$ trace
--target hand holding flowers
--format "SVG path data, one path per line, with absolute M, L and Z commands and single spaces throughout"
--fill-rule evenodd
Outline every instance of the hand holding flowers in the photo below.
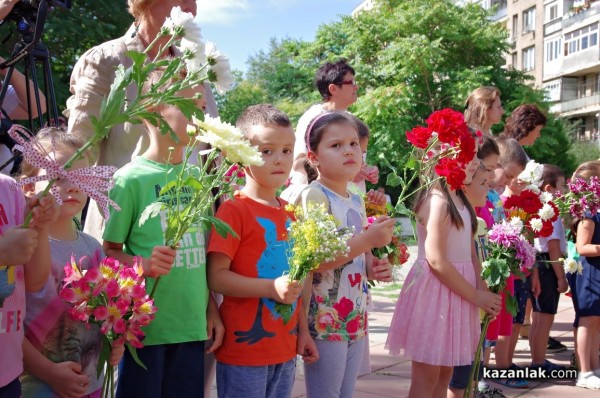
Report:
M 97 378 L 104 370 L 106 373 L 102 393 L 103 397 L 114 396 L 114 376 L 113 363 L 118 359 L 120 351 L 119 345 L 126 346 L 136 362 L 145 369 L 144 365 L 137 356 L 135 349 L 143 346 L 142 342 L 144 334 L 141 328 L 150 324 L 156 311 L 152 301 L 146 293 L 142 267 L 136 262 L 131 267 L 127 266 L 112 258 L 105 258 L 98 268 L 86 270 L 85 275 L 72 258 L 71 264 L 65 265 L 65 280 L 60 295 L 68 303 L 72 305 L 68 311 L 72 318 L 83 322 L 87 325 L 94 324 L 99 325 L 102 335 L 102 345 L 97 368 Z

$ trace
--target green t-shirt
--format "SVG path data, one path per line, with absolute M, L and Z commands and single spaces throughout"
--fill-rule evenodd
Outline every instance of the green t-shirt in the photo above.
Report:
M 153 345 L 207 340 L 206 315 L 208 299 L 205 247 L 206 233 L 199 226 L 190 228 L 181 241 L 178 249 L 175 263 L 169 273 L 162 277 L 154 295 L 155 304 L 158 309 L 154 321 L 142 330 L 147 334 L 143 345 Z M 114 176 L 115 184 L 108 195 L 121 207 L 120 211 L 111 210 L 110 217 L 106 224 L 103 239 L 110 242 L 123 243 L 125 253 L 149 258 L 154 247 L 164 245 L 165 210 L 159 216 L 149 219 L 142 226 L 138 225 L 141 214 L 148 205 L 159 200 L 164 201 L 170 200 L 169 194 L 159 197 L 159 193 L 164 185 L 177 177 L 183 165 L 167 165 L 148 160 L 142 157 L 137 157 L 130 163 L 118 170 Z M 146 278 L 146 288 L 149 293 L 155 282 L 154 278 Z M 187 174 L 196 174 L 200 171 L 194 166 L 188 166 Z

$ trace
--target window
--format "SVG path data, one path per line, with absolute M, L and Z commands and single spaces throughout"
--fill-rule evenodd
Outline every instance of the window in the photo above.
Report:
M 564 45 L 565 55 L 567 55 L 593 47 L 598 44 L 598 22 L 592 24 L 569 33 L 566 33 L 564 37 L 565 41 Z
M 548 5 L 546 8 L 546 20 L 547 22 L 552 21 L 558 18 L 558 4 L 554 3 L 556 4 Z
M 518 33 L 518 16 L 519 15 L 515 14 L 512 19 L 512 39 L 514 39 L 517 37 Z
M 562 38 L 558 38 L 553 40 L 546 43 L 546 62 L 550 62 L 555 60 L 558 59 L 561 54 L 562 42 Z
M 511 63 L 513 67 L 513 68 L 517 69 L 518 67 L 518 63 L 517 54 L 516 52 L 512 54 L 511 57 L 512 58 Z
M 523 71 L 530 71 L 534 69 L 535 67 L 535 48 L 536 47 L 532 46 L 527 48 L 522 51 L 522 67 Z
M 534 30 L 535 28 L 535 7 L 533 7 L 523 12 L 523 34 L 527 33 Z

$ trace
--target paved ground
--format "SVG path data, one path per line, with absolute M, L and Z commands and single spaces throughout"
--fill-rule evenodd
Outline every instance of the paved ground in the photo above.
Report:
M 359 377 L 356 385 L 355 398 L 407 397 L 410 384 L 411 370 L 410 362 L 401 358 L 390 356 L 384 347 L 388 329 L 399 292 L 399 284 L 383 284 L 374 290 L 374 310 L 369 315 L 369 344 L 370 342 L 372 373 Z M 544 382 L 531 381 L 528 389 L 510 389 L 491 382 L 492 387 L 502 388 L 504 394 L 508 397 L 527 397 L 562 398 L 570 396 L 580 398 L 600 397 L 600 393 L 576 387 L 573 380 L 556 380 Z M 548 354 L 548 359 L 556 363 L 568 366 L 570 357 L 573 352 L 573 335 L 571 330 L 574 314 L 570 298 L 562 295 L 557 316 L 551 334 L 568 347 L 567 351 L 555 354 Z M 529 365 L 530 359 L 528 343 L 526 339 L 520 339 L 515 354 L 514 362 L 521 366 Z M 302 365 L 299 363 L 293 394 L 293 398 L 306 397 L 305 390 Z M 405 267 L 398 276 L 401 282 L 409 267 Z M 216 397 L 216 390 L 210 395 Z

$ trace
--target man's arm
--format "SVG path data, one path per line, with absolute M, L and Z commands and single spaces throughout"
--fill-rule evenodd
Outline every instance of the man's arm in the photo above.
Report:
M 11 12 L 13 7 L 19 0 L 0 0 L 0 20 L 4 20 L 5 17 Z

